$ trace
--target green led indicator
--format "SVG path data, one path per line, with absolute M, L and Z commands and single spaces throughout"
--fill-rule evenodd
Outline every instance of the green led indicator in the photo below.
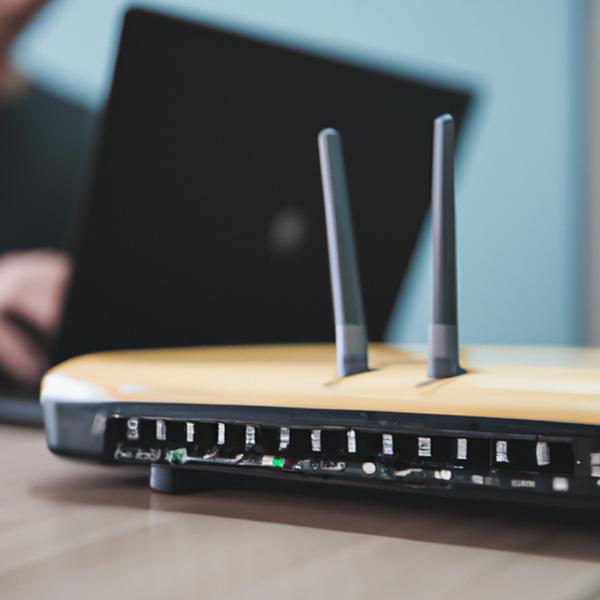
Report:
M 285 462 L 283 458 L 280 458 L 274 457 L 272 461 L 272 467 L 279 468 L 283 468 Z
M 175 450 L 171 451 L 170 456 L 172 462 L 181 463 L 184 461 L 185 457 L 185 453 L 183 450 L 177 449 L 179 450 Z

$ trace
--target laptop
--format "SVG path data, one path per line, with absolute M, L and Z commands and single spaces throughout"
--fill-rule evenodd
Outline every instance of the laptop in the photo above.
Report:
M 75 270 L 53 359 L 55 363 L 80 354 L 111 349 L 331 341 L 334 334 L 329 277 L 316 134 L 325 127 L 335 127 L 342 135 L 370 340 L 381 340 L 429 205 L 431 149 L 430 124 L 439 113 L 452 112 L 459 132 L 471 97 L 465 90 L 414 79 L 208 25 L 135 8 L 126 14 L 110 97 L 104 114 L 94 168 L 79 228 Z

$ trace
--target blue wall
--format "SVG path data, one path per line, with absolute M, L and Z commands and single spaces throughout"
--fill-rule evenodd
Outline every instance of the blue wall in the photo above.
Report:
M 170 0 L 169 10 L 232 24 L 241 29 L 371 61 L 439 80 L 453 80 L 474 87 L 480 96 L 460 150 L 457 184 L 458 204 L 460 314 L 463 341 L 502 343 L 576 343 L 582 341 L 585 316 L 582 312 L 583 137 L 582 118 L 586 4 L 585 0 L 464 0 L 458 3 L 441 0 L 379 0 L 375 3 L 356 0 Z M 96 107 L 101 103 L 107 90 L 120 16 L 127 3 L 119 0 L 55 0 L 21 41 L 14 56 L 21 68 L 46 84 Z M 394 340 L 417 342 L 425 339 L 429 306 L 428 238 L 425 232 L 417 251 L 389 333 Z M 146 6 L 165 6 L 165 2 L 149 1 Z

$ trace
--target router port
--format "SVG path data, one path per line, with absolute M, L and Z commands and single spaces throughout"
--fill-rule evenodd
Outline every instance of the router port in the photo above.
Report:
M 453 455 L 454 438 L 442 436 L 435 436 L 431 438 L 431 455 L 430 462 L 436 465 L 445 466 L 451 464 Z
M 526 472 L 539 471 L 539 466 L 536 460 L 536 440 L 508 439 L 510 440 L 494 440 L 494 467 L 499 470 L 522 471 Z
M 139 419 L 138 422 L 139 437 L 139 441 L 143 443 L 156 443 L 156 426 L 154 420 L 146 419 Z M 131 419 L 126 420 L 130 421 Z
M 458 466 L 476 470 L 489 469 L 491 453 L 490 452 L 491 440 L 484 438 L 474 438 L 460 437 L 453 440 L 452 449 L 452 463 Z
M 194 422 L 194 442 L 196 445 L 196 450 L 198 453 L 203 454 L 216 446 L 217 442 L 217 423 L 202 423 Z
M 224 424 L 224 439 L 222 443 L 218 442 L 220 452 L 224 454 L 238 454 L 245 451 L 246 429 L 245 425 L 233 424 Z
M 114 418 L 109 420 L 110 427 L 110 431 L 116 441 L 123 441 L 127 440 L 127 431 L 128 427 L 127 423 L 127 419 L 123 418 Z M 108 426 L 107 429 L 108 432 Z
M 564 474 L 568 475 L 574 473 L 574 457 L 572 444 L 567 442 L 549 442 L 548 445 L 549 446 L 550 462 L 547 466 L 542 467 L 541 470 L 545 472 L 549 472 L 559 474 Z
M 260 427 L 257 431 L 257 446 L 264 454 L 271 455 L 279 454 L 279 428 L 265 427 Z
M 185 422 L 181 421 L 166 421 L 166 441 L 170 443 L 178 444 L 182 444 L 186 443 L 186 431 Z
M 419 436 L 410 434 L 393 434 L 393 441 L 394 453 L 397 459 L 398 466 L 409 465 L 417 463 Z
M 452 458 L 453 440 L 451 437 L 439 436 L 420 435 L 416 437 L 416 462 L 423 464 L 448 466 L 451 462 Z M 415 445 L 414 439 L 404 440 L 404 451 L 408 460 L 410 460 L 414 453 Z M 403 457 L 399 447 L 399 456 Z
M 311 429 L 290 429 L 290 439 L 286 454 L 290 459 L 301 460 L 310 457 L 312 453 L 311 446 Z
M 355 431 L 356 449 L 356 453 L 350 455 L 356 457 L 356 459 L 362 461 L 369 460 L 374 461 L 378 454 L 382 453 L 382 435 L 378 433 L 367 432 L 363 431 Z
M 321 433 L 321 443 L 323 456 L 332 459 L 340 459 L 345 457 L 347 453 L 347 435 L 346 430 L 342 429 L 337 430 L 323 430 Z

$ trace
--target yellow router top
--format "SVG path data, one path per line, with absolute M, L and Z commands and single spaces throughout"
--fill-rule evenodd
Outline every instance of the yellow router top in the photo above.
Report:
M 473 417 L 533 420 L 600 425 L 600 349 L 554 349 L 484 348 L 464 349 L 463 356 L 467 372 L 461 376 L 436 380 L 426 378 L 426 362 L 422 355 L 373 343 L 370 347 L 371 370 L 347 377 L 337 377 L 335 373 L 335 347 L 328 345 L 232 347 L 127 351 L 92 354 L 72 359 L 51 370 L 44 379 L 41 398 L 79 401 L 206 404 L 431 414 Z M 492 360 L 505 366 L 484 366 Z M 528 361 L 538 362 L 538 366 L 528 366 Z

